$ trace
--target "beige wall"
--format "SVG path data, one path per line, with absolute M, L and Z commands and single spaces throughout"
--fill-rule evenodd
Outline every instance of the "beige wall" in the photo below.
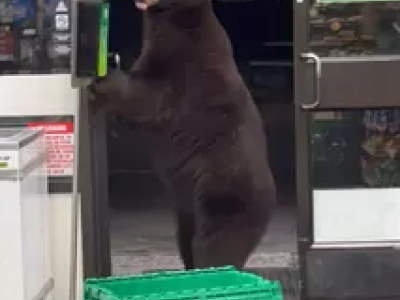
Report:
M 56 75 L 29 75 L 7 76 L 0 76 L 0 117 L 23 116 L 69 115 L 74 115 L 78 104 L 79 90 L 71 88 L 71 79 L 69 74 L 58 74 Z M 68 300 L 70 248 L 71 236 L 71 208 L 72 198 L 71 194 L 50 194 L 51 218 L 50 226 L 51 242 L 51 258 L 53 275 L 55 282 L 54 299 L 59 300 Z M 82 283 L 81 242 L 78 245 L 78 297 L 75 299 L 82 299 L 81 294 Z
M 51 226 L 50 230 L 51 242 L 51 256 L 52 270 L 55 281 L 54 299 L 59 300 L 67 300 L 69 293 L 69 278 L 71 231 L 71 211 L 72 195 L 68 194 L 50 194 L 51 212 L 51 217 L 50 221 Z M 82 300 L 82 255 L 81 232 L 81 227 L 78 223 L 78 254 L 77 295 L 76 300 Z

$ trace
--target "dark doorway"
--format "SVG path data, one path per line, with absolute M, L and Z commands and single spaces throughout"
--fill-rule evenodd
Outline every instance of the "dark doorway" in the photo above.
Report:
M 262 113 L 269 142 L 268 150 L 272 167 L 278 186 L 279 206 L 265 239 L 249 263 L 249 267 L 258 272 L 265 270 L 278 270 L 273 277 L 295 268 L 297 259 L 296 223 L 294 213 L 296 203 L 295 190 L 295 171 L 294 130 L 292 69 L 292 0 L 253 0 L 251 1 L 216 1 L 214 6 L 218 17 L 230 36 L 234 49 L 237 64 Z M 173 219 L 169 211 L 169 202 L 159 181 L 151 169 L 149 160 L 139 132 L 120 119 L 110 115 L 108 125 L 108 153 L 109 157 L 111 250 L 114 274 L 123 274 L 139 272 L 155 269 L 172 269 L 181 267 L 175 247 Z M 110 48 L 121 55 L 123 68 L 128 69 L 140 51 L 141 41 L 141 13 L 135 9 L 133 1 L 119 0 L 111 0 L 111 9 Z M 287 291 L 294 294 L 297 283 L 288 283 Z

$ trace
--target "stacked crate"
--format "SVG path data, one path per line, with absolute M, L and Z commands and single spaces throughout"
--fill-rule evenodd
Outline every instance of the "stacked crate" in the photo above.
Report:
M 95 279 L 88 279 L 85 283 L 84 300 L 189 300 L 196 299 L 219 300 L 283 300 L 282 289 L 280 283 L 266 280 L 254 274 L 239 271 L 232 267 L 221 267 L 219 268 L 202 269 L 189 271 L 169 271 L 154 273 L 143 274 L 136 276 L 118 277 L 114 277 Z

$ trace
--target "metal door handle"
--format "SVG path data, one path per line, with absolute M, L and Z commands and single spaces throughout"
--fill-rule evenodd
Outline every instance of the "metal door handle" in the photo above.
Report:
M 303 59 L 308 63 L 313 63 L 315 72 L 314 77 L 314 102 L 313 102 L 309 104 L 301 104 L 301 107 L 306 110 L 309 110 L 314 109 L 319 106 L 320 102 L 320 81 L 322 68 L 321 67 L 321 60 L 319 56 L 313 53 L 309 52 L 308 53 L 304 53 L 299 56 Z
M 108 60 L 109 65 L 112 64 L 112 68 L 119 69 L 120 71 L 121 67 L 121 59 L 119 54 L 117 53 L 110 53 L 109 52 L 108 57 L 109 62 Z

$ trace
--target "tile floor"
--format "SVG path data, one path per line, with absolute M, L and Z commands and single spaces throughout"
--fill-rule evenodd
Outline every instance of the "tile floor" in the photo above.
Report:
M 163 269 L 177 269 L 182 267 L 177 252 L 175 243 L 173 218 L 168 209 L 157 208 L 152 210 L 142 208 L 134 210 L 112 210 L 111 215 L 111 222 L 110 226 L 111 236 L 111 246 L 113 269 L 114 275 L 120 275 L 144 272 Z M 296 231 L 295 213 L 293 208 L 278 208 L 274 214 L 264 239 L 249 261 L 247 267 L 252 272 L 258 273 L 268 278 L 280 280 L 284 286 L 286 299 L 295 299 L 298 292 L 298 285 Z

